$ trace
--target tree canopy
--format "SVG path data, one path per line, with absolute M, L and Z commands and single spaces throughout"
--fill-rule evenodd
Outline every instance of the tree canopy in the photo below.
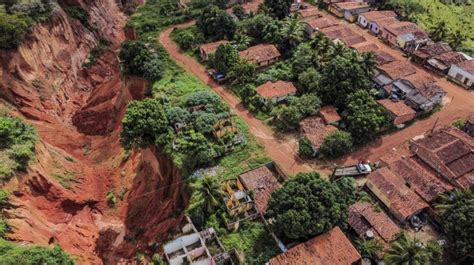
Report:
M 162 104 L 159 99 L 147 99 L 140 101 L 132 101 L 128 104 L 126 112 L 122 122 L 123 126 L 123 130 L 121 134 L 121 139 L 122 143 L 126 148 L 130 148 L 136 146 L 142 147 L 151 144 L 153 144 L 158 136 L 167 131 L 168 121 L 167 116 Z
M 406 235 L 402 234 L 402 235 L 392 242 L 390 248 L 386 252 L 384 256 L 384 260 L 388 265 L 411 264 L 428 264 L 428 262 L 439 262 L 441 256 L 442 250 L 436 242 L 431 241 L 425 246 L 420 240 L 416 239 L 409 239 Z
M 271 15 L 279 19 L 282 19 L 289 15 L 290 11 L 290 8 L 293 1 L 291 0 L 265 0 L 264 3 L 268 10 Z
M 452 196 L 442 195 L 440 204 L 436 205 L 436 207 L 441 213 L 441 225 L 448 238 L 448 245 L 450 252 L 454 255 L 456 259 L 460 261 L 468 257 L 473 258 L 474 252 L 474 224 L 472 220 L 474 220 L 474 198 L 473 191 L 470 189 L 463 190 L 459 189 L 454 192 Z
M 210 58 L 210 63 L 218 72 L 222 73 L 226 73 L 237 63 L 240 58 L 239 59 L 239 54 L 236 48 L 235 48 L 230 44 L 223 44 L 218 47 L 216 51 Z
M 196 25 L 206 38 L 212 40 L 216 40 L 226 37 L 230 40 L 234 34 L 236 29 L 236 25 L 234 21 L 226 11 L 218 8 L 217 6 L 211 6 L 206 7 L 196 21 Z
M 70 265 L 75 264 L 73 260 L 58 246 L 52 248 L 36 246 L 20 246 L 13 243 L 0 238 L 0 264 L 32 264 L 65 265 Z
M 389 125 L 390 117 L 386 110 L 376 102 L 374 98 L 367 92 L 360 90 L 348 96 L 347 103 L 345 108 L 346 110 L 342 113 L 343 119 L 347 126 L 348 131 L 351 133 L 355 143 L 364 143 L 375 138 L 377 135 Z
M 355 189 L 353 185 L 353 180 L 349 178 L 345 178 L 338 182 L 331 183 L 321 178 L 318 173 L 300 173 L 286 181 L 281 188 L 272 193 L 269 201 L 269 205 L 267 213 L 270 217 L 275 219 L 272 225 L 273 230 L 279 235 L 289 239 L 305 239 L 326 232 L 336 225 L 346 220 L 348 207 L 355 200 Z
M 314 94 L 305 94 L 299 97 L 293 96 L 288 98 L 288 104 L 278 106 L 272 110 L 271 114 L 273 117 L 273 123 L 279 130 L 283 131 L 287 131 L 296 129 L 299 123 L 304 117 L 318 113 L 320 109 L 320 101 L 318 97 Z
M 321 154 L 328 158 L 334 159 L 340 157 L 345 154 L 351 151 L 353 144 L 352 136 L 348 132 L 342 131 L 335 131 L 326 137 L 323 142 L 319 150 Z
M 158 80 L 162 77 L 164 70 L 163 64 L 157 54 L 152 52 L 149 48 L 146 43 L 136 40 L 130 41 L 130 40 L 122 43 L 120 51 L 119 56 L 121 63 L 121 69 L 123 73 L 140 76 L 145 78 L 150 81 L 154 81 Z

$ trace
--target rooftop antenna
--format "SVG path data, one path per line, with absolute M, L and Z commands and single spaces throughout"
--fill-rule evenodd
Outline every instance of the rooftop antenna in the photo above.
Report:
M 439 117 L 438 117 L 433 125 L 433 126 L 431 130 L 430 134 L 432 134 L 435 128 L 436 127 L 439 120 Z

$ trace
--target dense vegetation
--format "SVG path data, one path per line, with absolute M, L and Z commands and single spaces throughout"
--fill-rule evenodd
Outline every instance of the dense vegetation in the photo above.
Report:
M 162 128 L 151 121 L 145 121 L 129 132 L 132 137 L 132 143 L 138 146 L 142 143 L 163 140 L 169 137 L 169 141 L 159 146 L 172 153 L 173 161 L 182 161 L 182 166 L 192 168 L 195 162 L 185 159 L 189 157 L 188 148 L 212 151 L 207 144 L 220 149 L 223 144 L 208 134 L 210 122 L 217 116 L 224 113 L 222 108 L 228 108 L 209 88 L 195 77 L 179 68 L 163 51 L 155 42 L 157 34 L 163 27 L 183 21 L 198 14 L 197 9 L 208 5 L 208 1 L 203 1 L 202 6 L 197 1 L 193 1 L 187 11 L 178 10 L 177 1 L 169 0 L 151 0 L 141 7 L 130 19 L 129 26 L 136 28 L 140 40 L 157 52 L 163 65 L 163 73 L 160 79 L 152 83 L 152 99 L 146 100 L 147 103 L 129 103 L 135 105 L 131 108 L 137 117 L 149 115 L 144 109 L 150 104 L 162 105 L 166 112 L 167 131 L 159 136 L 140 133 L 140 129 L 151 125 L 155 128 Z M 215 184 L 236 176 L 246 171 L 270 160 L 263 154 L 262 147 L 256 144 L 247 127 L 240 119 L 234 117 L 238 129 L 244 136 L 245 142 L 234 147 L 232 151 L 217 159 L 213 159 L 211 164 L 215 165 L 210 172 L 215 171 L 214 179 L 205 184 L 200 182 L 209 179 L 207 171 L 197 170 L 189 181 L 189 191 L 191 195 L 188 212 L 199 229 L 206 227 L 213 227 L 218 233 L 220 239 L 227 250 L 236 249 L 246 262 L 254 264 L 262 264 L 277 253 L 276 245 L 261 223 L 255 221 L 243 223 L 237 232 L 228 231 L 225 227 L 225 213 L 222 209 L 223 205 L 223 199 L 217 195 L 208 200 L 205 186 L 211 186 L 214 193 L 219 191 Z M 195 113 L 190 113 L 188 106 L 201 103 L 206 103 L 203 109 Z M 174 124 L 183 121 L 189 121 L 188 126 L 178 133 L 175 131 Z M 177 150 L 170 150 L 173 146 L 173 138 L 179 145 Z M 196 40 L 191 40 L 189 46 L 196 44 Z M 173 35 L 184 31 L 176 30 Z M 182 33 L 188 38 L 190 34 Z M 201 210 L 206 211 L 203 215 Z M 201 117 L 198 121 L 197 116 Z
M 474 27 L 474 5 L 471 3 L 459 1 L 427 0 L 386 0 L 384 6 L 385 7 L 394 9 L 405 18 L 415 22 L 430 33 L 431 37 L 435 40 L 443 40 L 449 43 L 455 49 L 460 49 L 474 56 L 474 35 L 472 34 Z
M 442 256 L 442 248 L 434 241 L 429 241 L 426 245 L 416 238 L 412 239 L 407 237 L 406 235 L 402 234 L 395 240 L 391 244 L 390 249 L 387 250 L 384 256 L 384 260 L 387 264 L 391 265 L 406 264 L 432 264 L 436 263 L 440 261 Z
M 143 77 L 149 81 L 155 81 L 160 79 L 163 73 L 163 64 L 159 56 L 147 43 L 140 41 L 126 41 L 122 43 L 119 55 L 120 60 L 121 64 L 121 68 L 122 72 L 126 74 L 135 75 Z
M 272 229 L 279 235 L 289 239 L 307 239 L 328 231 L 337 224 L 343 224 L 346 220 L 348 215 L 347 211 L 349 206 L 355 201 L 355 191 L 353 180 L 349 178 L 345 178 L 338 182 L 331 183 L 321 178 L 318 173 L 299 173 L 295 177 L 288 180 L 284 183 L 282 188 L 272 193 L 269 203 L 267 214 L 270 218 L 274 218 L 272 225 Z
M 29 162 L 34 156 L 34 150 L 37 137 L 36 133 L 33 127 L 22 122 L 20 119 L 4 115 L 0 115 L 0 180 L 5 181 L 14 175 L 16 170 L 25 170 Z
M 13 49 L 17 48 L 27 34 L 29 33 L 36 22 L 41 22 L 47 20 L 50 16 L 53 10 L 52 3 L 48 0 L 35 0 L 29 1 L 12 0 L 8 1 L 0 1 L 0 49 Z
M 452 196 L 442 195 L 441 202 L 435 207 L 441 212 L 441 225 L 448 238 L 448 248 L 456 261 L 461 261 L 467 258 L 473 259 L 474 247 L 474 224 L 472 220 L 474 220 L 474 197 L 473 192 L 470 188 L 465 190 L 455 190 Z

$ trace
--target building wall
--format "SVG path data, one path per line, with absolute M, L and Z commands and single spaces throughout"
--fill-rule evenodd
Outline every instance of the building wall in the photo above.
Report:
M 344 18 L 350 22 L 356 22 L 360 14 L 371 11 L 372 9 L 371 7 L 367 7 L 365 8 L 361 8 L 354 10 L 348 10 L 344 11 Z
M 394 117 L 393 122 L 394 125 L 398 125 L 403 124 L 414 119 L 416 115 L 416 113 L 411 113 L 413 114 L 405 115 L 398 117 L 392 116 Z
M 369 23 L 367 19 L 364 17 L 366 16 L 360 15 L 358 16 L 358 20 L 357 20 L 359 25 L 364 28 L 366 28 L 367 27 Z
M 448 73 L 448 76 L 454 81 L 466 87 L 470 87 L 474 85 L 474 75 L 462 69 L 456 65 L 453 64 L 450 69 Z
M 381 33 L 381 29 L 379 25 L 375 22 L 369 22 L 368 25 L 369 30 L 373 33 L 373 34 L 378 35 Z

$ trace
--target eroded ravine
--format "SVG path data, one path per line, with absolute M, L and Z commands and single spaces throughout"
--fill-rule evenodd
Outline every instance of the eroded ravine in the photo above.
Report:
M 39 24 L 16 51 L 0 51 L 0 97 L 5 101 L 0 104 L 12 114 L 22 116 L 37 129 L 40 139 L 36 149 L 36 158 L 26 173 L 21 173 L 5 185 L 7 189 L 14 191 L 10 199 L 13 206 L 5 214 L 12 229 L 7 238 L 18 243 L 47 245 L 57 243 L 67 252 L 74 255 L 79 264 L 114 264 L 123 259 L 133 257 L 137 251 L 146 252 L 153 243 L 160 240 L 181 221 L 183 209 L 188 201 L 182 186 L 173 184 L 173 188 L 152 192 L 158 186 L 166 186 L 180 181 L 180 174 L 170 161 L 154 149 L 138 150 L 125 154 L 120 144 L 120 123 L 128 101 L 140 98 L 147 84 L 138 78 L 121 78 L 117 54 L 120 43 L 126 39 L 123 30 L 127 17 L 121 12 L 122 4 L 111 0 L 95 0 L 84 2 L 78 0 L 66 2 L 70 5 L 81 5 L 89 14 L 90 23 L 98 30 L 93 33 L 76 20 L 69 18 L 60 7 L 48 22 Z M 111 42 L 109 50 L 90 68 L 82 67 L 92 49 L 100 38 L 105 38 Z M 107 205 L 106 194 L 112 191 L 117 198 L 116 207 Z

